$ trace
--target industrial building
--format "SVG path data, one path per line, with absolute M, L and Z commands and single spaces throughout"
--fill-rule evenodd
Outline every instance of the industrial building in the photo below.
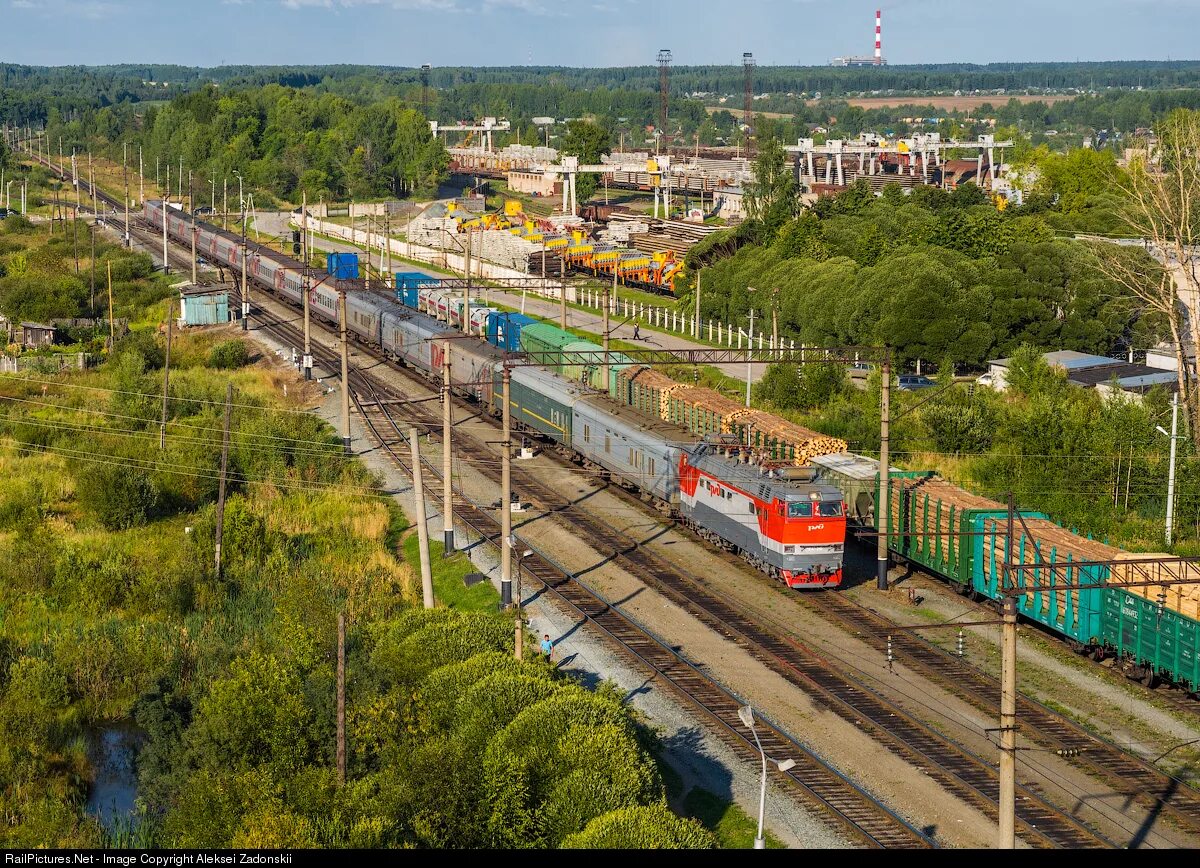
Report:
M 882 66 L 887 64 L 882 53 L 881 26 L 881 10 L 876 10 L 874 51 L 873 55 L 861 56 L 846 56 L 833 58 L 830 62 L 830 66 L 843 67 Z

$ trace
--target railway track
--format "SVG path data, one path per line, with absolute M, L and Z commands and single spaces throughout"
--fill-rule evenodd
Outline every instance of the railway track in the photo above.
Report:
M 994 766 L 923 724 L 864 685 L 855 682 L 799 644 L 764 630 L 730 605 L 702 589 L 695 578 L 656 557 L 627 536 L 588 513 L 519 466 L 513 470 L 514 485 L 552 513 L 569 520 L 598 551 L 624 563 L 636 575 L 722 635 L 735 642 L 776 672 L 859 727 L 868 720 L 873 735 L 897 754 L 985 814 L 995 817 L 999 783 Z M 1032 789 L 1022 787 L 1017 812 L 1021 835 L 1036 845 L 1046 847 L 1106 847 L 1114 844 L 1082 823 L 1039 797 Z M 481 443 L 456 440 L 456 453 L 472 462 L 476 470 L 496 481 L 496 455 Z M 352 392 L 371 394 L 371 401 L 359 403 L 363 414 L 387 413 L 384 401 L 404 400 L 405 396 L 389 394 L 381 401 L 379 387 L 357 374 L 351 374 Z M 419 404 L 407 404 L 415 422 L 435 436 L 440 436 L 441 422 L 436 413 Z M 276 319 L 270 325 L 283 340 L 295 342 L 303 337 L 296 328 Z M 560 577 L 557 586 L 538 576 L 548 586 L 570 593 L 593 593 L 576 581 L 562 585 L 562 571 L 554 566 Z M 578 599 L 567 599 L 578 611 L 588 612 Z
M 527 474 L 517 473 L 518 484 L 551 510 L 587 527 L 589 539 L 609 548 L 613 556 L 633 566 L 664 594 L 805 690 L 818 693 L 843 716 L 858 721 L 868 718 L 879 737 L 888 739 L 890 747 L 956 793 L 994 815 L 996 788 L 994 768 L 902 712 L 870 689 L 847 678 L 799 644 L 765 630 L 724 601 L 702 590 L 691 577 L 640 548 L 636 541 L 600 521 Z M 1027 790 L 1019 801 L 1018 816 L 1023 835 L 1045 846 L 1106 846 L 1112 843 Z M 1138 785 L 1183 819 L 1200 819 L 1200 801 L 1164 782 L 1160 771 L 1140 767 L 1135 757 L 1126 764 L 1111 761 L 1099 764 L 1097 769 Z M 529 571 L 607 633 L 604 618 L 618 617 L 628 625 L 628 620 L 557 567 L 548 562 L 528 565 Z M 1054 734 L 1065 748 L 1080 743 L 1080 737 L 1091 741 L 1084 749 L 1097 750 L 1097 740 L 1040 706 L 1042 713 L 1039 730 Z M 629 648 L 634 657 L 655 643 L 696 676 L 696 669 L 643 631 Z M 292 331 L 285 339 L 296 340 L 297 330 L 278 322 L 274 327 Z M 381 412 L 391 420 L 383 404 L 375 410 L 360 406 L 362 413 Z M 886 628 L 886 621 L 875 615 L 874 633 Z M 375 387 L 364 377 L 357 388 L 369 391 Z M 429 418 L 424 421 L 435 432 L 439 421 Z M 978 705 L 982 694 L 968 693 Z M 839 594 L 815 595 L 844 600 Z M 918 651 L 906 647 L 907 653 L 919 658 Z M 537 569 L 549 570 L 545 576 L 537 576 Z M 998 695 L 994 682 L 986 688 Z M 582 593 L 586 595 L 572 600 L 569 595 Z M 853 632 L 864 632 L 861 623 Z M 117 204 L 100 192 L 100 197 Z
M 1027 696 L 1018 693 L 1017 715 L 1023 735 L 1046 748 L 1072 757 L 1074 762 L 1108 783 L 1119 793 L 1140 801 L 1152 810 L 1166 812 L 1184 827 L 1193 830 L 1200 829 L 1200 793 L 1142 759 L 1122 750 Z M 907 666 L 937 683 L 980 710 L 993 711 L 995 706 L 984 703 L 983 697 L 999 695 L 1000 685 L 996 679 L 929 641 L 908 631 L 900 630 L 884 616 L 840 594 L 802 595 L 801 603 L 828 620 L 840 624 L 883 654 L 890 638 L 893 655 Z
M 580 619 L 596 628 L 640 667 L 659 679 L 703 713 L 742 758 L 753 763 L 759 759 L 757 747 L 743 734 L 737 709 L 745 703 L 698 668 L 685 657 L 624 614 L 619 608 L 576 580 L 574 576 L 533 548 L 531 556 L 522 558 L 517 568 L 574 610 Z M 929 848 L 935 843 L 840 773 L 767 721 L 759 734 L 764 750 L 772 757 L 794 759 L 797 764 L 785 772 L 773 771 L 776 780 L 811 807 L 838 820 L 840 826 L 870 846 L 882 848 Z M 352 374 L 352 384 L 366 391 L 371 400 L 364 400 L 360 391 L 354 394 L 355 405 L 373 437 L 406 474 L 414 473 L 406 438 L 387 407 L 392 395 L 385 397 L 369 377 Z M 500 527 L 492 511 L 459 494 L 453 495 L 457 520 L 471 528 L 479 538 L 499 548 Z M 423 473 L 432 478 L 427 484 L 427 496 L 440 500 L 442 480 L 436 467 L 422 457 Z

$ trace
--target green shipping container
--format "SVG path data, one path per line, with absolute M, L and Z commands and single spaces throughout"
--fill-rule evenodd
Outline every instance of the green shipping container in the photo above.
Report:
M 533 355 L 541 364 L 558 370 L 561 366 L 561 356 L 563 348 L 567 345 L 579 341 L 577 337 L 554 326 L 545 323 L 529 324 L 521 330 L 520 341 L 522 351 Z
M 1168 608 L 1160 608 L 1155 601 L 1145 599 L 1118 588 L 1105 588 L 1103 594 L 1101 637 L 1105 645 L 1141 666 L 1152 668 L 1156 675 L 1168 678 L 1191 692 L 1200 691 L 1200 623 Z

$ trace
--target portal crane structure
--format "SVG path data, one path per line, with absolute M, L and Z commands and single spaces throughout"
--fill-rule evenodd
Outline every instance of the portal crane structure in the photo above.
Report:
M 981 135 L 974 141 L 942 140 L 939 133 L 921 133 L 905 138 L 890 140 L 873 133 L 862 133 L 857 140 L 830 140 L 822 144 L 815 144 L 812 138 L 800 138 L 796 145 L 785 146 L 785 150 L 798 155 L 801 179 L 813 183 L 818 181 L 814 158 L 824 157 L 824 184 L 845 185 L 846 161 L 857 161 L 857 174 L 872 176 L 881 174 L 884 155 L 907 156 L 907 173 L 911 178 L 920 173 L 924 181 L 929 182 L 930 167 L 942 167 L 948 150 L 975 150 L 977 154 L 977 178 L 982 179 L 984 168 L 984 155 L 987 157 L 989 186 L 995 182 L 996 174 L 995 149 L 1013 146 L 1010 140 L 997 141 L 992 134 Z
M 654 217 L 658 218 L 660 197 L 663 204 L 664 216 L 669 216 L 671 203 L 672 174 L 684 174 L 687 166 L 673 166 L 668 155 L 659 155 L 641 162 L 589 164 L 580 164 L 577 156 L 562 155 L 558 164 L 534 166 L 549 177 L 563 177 L 563 213 L 577 216 L 578 208 L 576 193 L 576 180 L 579 173 L 603 173 L 607 174 L 626 173 L 645 173 L 649 175 L 654 194 Z
M 435 139 L 439 133 L 459 132 L 480 133 L 484 148 L 489 153 L 493 151 L 493 144 L 492 133 L 496 131 L 503 132 L 511 130 L 511 123 L 506 119 L 498 119 L 494 117 L 485 117 L 479 124 L 448 124 L 444 125 L 432 120 L 428 122 L 432 133 Z

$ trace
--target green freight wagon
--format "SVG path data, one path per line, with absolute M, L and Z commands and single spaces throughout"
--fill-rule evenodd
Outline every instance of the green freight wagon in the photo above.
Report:
M 598 390 L 606 392 L 611 396 L 619 393 L 618 376 L 621 371 L 634 364 L 630 358 L 620 352 L 610 352 L 609 377 L 607 383 L 603 382 L 604 376 L 603 365 L 598 365 L 591 369 L 588 379 L 588 385 Z
M 601 365 L 597 360 L 602 358 L 603 348 L 591 342 L 577 339 L 562 346 L 561 363 L 558 367 L 559 373 L 572 382 L 577 383 L 590 382 L 593 376 L 600 376 Z
M 1010 581 L 1022 592 L 1017 598 L 1019 613 L 1075 641 L 1076 651 L 1096 643 L 1101 635 L 1104 586 L 1109 577 L 1109 568 L 1097 566 L 1076 566 L 1075 562 L 1102 560 L 1107 546 L 1067 532 L 1040 513 L 1019 511 L 1023 521 L 1016 521 L 1011 557 L 1013 563 L 1045 566 L 1013 573 Z M 998 599 L 1007 549 L 1007 510 L 975 514 L 969 522 L 972 534 L 974 589 L 988 598 Z M 1092 586 L 1070 590 L 1063 587 L 1070 585 Z
M 1192 693 L 1200 692 L 1200 623 L 1171 609 L 1159 606 L 1156 601 L 1143 598 L 1119 588 L 1106 588 L 1103 592 L 1103 607 L 1100 637 L 1105 647 L 1119 654 L 1130 674 L 1150 686 L 1158 676 L 1165 676 Z
M 557 327 L 545 323 L 529 324 L 521 330 L 520 343 L 522 351 L 532 355 L 539 363 L 556 370 L 560 369 L 562 364 L 562 351 L 567 345 L 578 341 L 577 337 Z
M 928 471 L 892 473 L 888 520 L 889 548 L 905 559 L 948 578 L 964 593 L 970 591 L 997 601 L 1003 596 L 1000 587 L 1006 550 L 1007 510 L 1003 505 L 963 490 Z M 1085 646 L 1099 637 L 1102 587 L 1080 590 L 1057 590 L 1052 585 L 1106 582 L 1107 571 L 1070 566 L 1072 561 L 1093 559 L 1086 548 L 1100 544 L 1067 534 L 1039 513 L 1019 510 L 1012 553 L 1013 563 L 1046 564 L 1047 568 L 1013 574 L 1013 582 L 1023 591 L 1017 598 L 1019 613 Z M 1026 535 L 1024 528 L 1029 526 L 1033 539 Z

